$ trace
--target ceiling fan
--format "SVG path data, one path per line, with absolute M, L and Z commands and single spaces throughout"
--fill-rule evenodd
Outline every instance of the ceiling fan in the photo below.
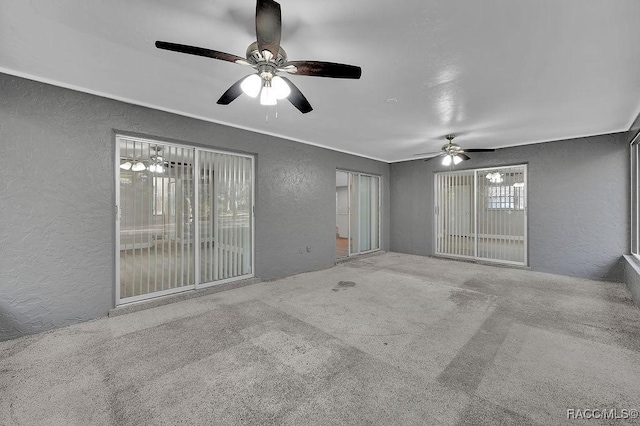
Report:
M 352 79 L 359 79 L 361 75 L 361 68 L 356 66 L 329 62 L 311 61 L 288 61 L 287 54 L 280 45 L 281 35 L 281 11 L 280 4 L 272 0 L 257 0 L 256 11 L 256 35 L 257 41 L 249 45 L 246 51 L 246 58 L 214 50 L 162 41 L 156 41 L 155 46 L 160 49 L 201 56 L 232 62 L 254 68 L 256 72 L 237 81 L 221 96 L 217 103 L 223 105 L 228 105 L 243 93 L 253 98 L 260 96 L 260 104 L 265 105 L 276 105 L 278 100 L 287 98 L 301 113 L 308 113 L 313 109 L 303 94 L 288 78 L 276 74 L 280 72 L 295 75 Z
M 443 145 L 440 151 L 436 152 L 413 154 L 416 156 L 421 156 L 434 155 L 436 156 L 425 159 L 424 161 L 428 161 L 434 158 L 441 156 L 443 157 L 442 161 L 442 165 L 449 166 L 452 164 L 456 165 L 463 161 L 469 160 L 471 158 L 464 153 L 477 152 L 494 152 L 496 149 L 475 148 L 477 149 L 465 149 L 452 142 L 455 137 L 455 134 L 450 134 L 445 137 L 449 141 L 444 145 Z

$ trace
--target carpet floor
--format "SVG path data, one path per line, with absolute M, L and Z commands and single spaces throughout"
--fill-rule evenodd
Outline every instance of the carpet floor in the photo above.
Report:
M 111 318 L 106 318 L 0 343 L 0 425 L 172 425 L 176 424 L 267 425 L 486 425 L 584 424 L 579 415 L 616 415 L 620 420 L 599 420 L 590 424 L 633 424 L 640 405 L 640 314 L 623 284 L 591 281 L 528 271 L 392 253 L 386 253 L 340 264 L 332 268 L 257 284 Z

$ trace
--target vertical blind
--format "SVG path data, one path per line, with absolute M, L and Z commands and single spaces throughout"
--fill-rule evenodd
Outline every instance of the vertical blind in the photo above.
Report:
M 251 157 L 159 143 L 118 136 L 119 162 L 118 166 L 119 178 L 118 205 L 119 209 L 118 250 L 118 304 L 184 290 L 209 283 L 234 279 L 252 274 L 253 216 L 253 161 Z

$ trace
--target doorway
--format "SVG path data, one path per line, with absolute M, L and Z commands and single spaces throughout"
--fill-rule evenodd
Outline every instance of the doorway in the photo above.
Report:
M 372 252 L 380 249 L 380 178 L 377 176 L 361 173 L 336 170 L 336 259 L 340 259 L 355 255 Z

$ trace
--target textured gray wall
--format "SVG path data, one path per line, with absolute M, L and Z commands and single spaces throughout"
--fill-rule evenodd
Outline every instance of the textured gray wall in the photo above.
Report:
M 621 281 L 623 272 L 621 257 L 629 251 L 629 150 L 626 133 L 613 134 L 501 149 L 493 153 L 474 153 L 471 160 L 462 163 L 456 170 L 519 164 L 528 164 L 528 207 L 529 265 L 532 270 L 600 280 Z M 434 172 L 448 170 L 437 159 L 425 162 L 420 160 L 391 164 L 391 251 L 423 255 L 433 255 L 433 192 Z
M 335 194 L 336 168 L 382 175 L 382 210 L 383 250 L 389 248 L 389 165 L 384 163 L 137 106 L 6 75 L 0 73 L 0 340 L 106 315 L 114 303 L 115 237 L 114 130 L 205 146 L 257 154 L 256 197 L 256 277 L 266 280 L 334 265 L 335 252 Z M 311 252 L 300 254 L 300 248 L 311 246 Z M 300 115 L 300 120 L 314 118 Z

